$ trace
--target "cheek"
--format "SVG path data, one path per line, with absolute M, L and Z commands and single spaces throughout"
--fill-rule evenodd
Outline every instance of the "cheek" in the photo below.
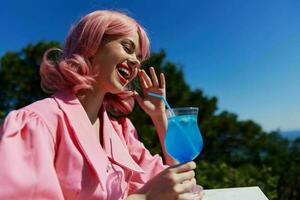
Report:
M 134 78 L 137 77 L 138 73 L 138 70 L 139 72 L 140 68 L 135 68 L 134 71 Z
M 110 60 L 112 62 L 119 62 L 120 60 L 123 56 L 123 52 L 122 48 L 119 47 L 119 46 L 113 45 L 115 46 L 109 46 L 111 47 L 107 48 L 103 56 L 104 57 L 108 60 Z
M 112 71 L 113 71 L 116 65 L 116 58 L 112 56 L 104 56 L 104 57 L 97 59 L 94 66 L 95 66 L 95 68 L 98 72 L 102 74 L 105 73 Z
M 97 73 L 101 74 L 102 78 L 103 77 L 109 78 L 112 74 L 112 73 L 115 69 L 116 65 L 124 61 L 121 59 L 125 57 L 124 56 L 122 53 L 121 49 L 117 46 L 108 46 L 110 47 L 103 48 L 96 56 L 93 63 L 94 68 Z
M 129 80 L 131 81 L 135 78 L 136 78 L 138 73 L 138 69 L 136 68 L 134 68 L 134 71 L 131 79 Z
M 119 48 L 114 46 L 110 46 L 112 47 L 105 48 L 98 54 L 96 60 L 97 58 L 97 63 L 101 65 L 109 65 L 116 64 L 121 61 L 122 55 Z

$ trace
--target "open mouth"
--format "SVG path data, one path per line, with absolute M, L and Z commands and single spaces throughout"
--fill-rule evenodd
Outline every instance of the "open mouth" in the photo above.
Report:
M 120 81 L 123 85 L 127 83 L 127 82 L 131 77 L 131 70 L 127 65 L 123 64 L 118 64 L 117 67 L 118 76 L 120 80 Z

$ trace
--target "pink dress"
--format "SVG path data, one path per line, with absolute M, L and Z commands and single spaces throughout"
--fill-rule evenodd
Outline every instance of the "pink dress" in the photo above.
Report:
M 86 113 L 76 96 L 68 91 L 64 91 L 30 105 L 19 110 L 10 112 L 6 118 L 0 132 L 0 199 L 51 199 L 55 200 L 66 199 L 82 199 L 115 200 L 123 199 L 138 189 L 151 178 L 167 167 L 158 155 L 152 156 L 144 146 L 137 138 L 137 132 L 129 119 L 125 118 L 117 121 L 108 117 L 106 110 L 102 109 L 102 122 L 103 143 L 102 147 L 98 140 Z

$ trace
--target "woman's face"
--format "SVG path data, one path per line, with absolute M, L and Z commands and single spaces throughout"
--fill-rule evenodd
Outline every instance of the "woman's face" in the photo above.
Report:
M 92 61 L 93 69 L 95 69 L 98 74 L 96 78 L 96 88 L 106 93 L 109 92 L 115 94 L 119 93 L 125 90 L 127 84 L 135 78 L 140 67 L 141 58 L 140 51 L 139 37 L 137 31 L 131 35 L 112 39 L 106 39 L 100 47 L 98 51 Z

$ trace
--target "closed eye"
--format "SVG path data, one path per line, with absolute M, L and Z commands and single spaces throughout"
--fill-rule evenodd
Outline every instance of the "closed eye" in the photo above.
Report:
M 134 42 L 130 40 L 126 39 L 121 42 L 122 45 L 124 50 L 129 54 L 133 54 L 135 51 L 136 47 Z M 143 56 L 141 55 L 137 55 L 137 58 L 139 61 L 141 63 L 143 59 Z
M 122 43 L 123 48 L 126 52 L 130 54 L 134 53 L 134 49 L 132 45 L 130 43 L 126 42 L 122 42 L 121 45 Z

